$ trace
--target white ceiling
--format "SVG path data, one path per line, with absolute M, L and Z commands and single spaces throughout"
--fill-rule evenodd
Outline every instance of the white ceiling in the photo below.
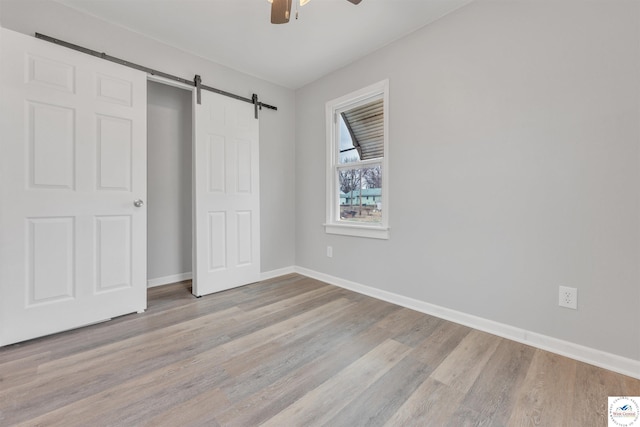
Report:
M 289 88 L 296 89 L 352 62 L 383 46 L 408 34 L 471 1 L 467 0 L 363 0 L 357 7 L 345 0 L 314 0 L 299 9 L 299 19 L 295 20 L 293 11 L 289 24 L 270 25 L 270 3 L 266 0 L 55 0 L 63 4 L 231 68 Z

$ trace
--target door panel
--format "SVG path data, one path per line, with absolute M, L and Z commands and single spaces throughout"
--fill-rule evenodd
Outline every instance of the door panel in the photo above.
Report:
M 208 235 L 209 241 L 209 271 L 212 272 L 225 269 L 227 267 L 226 258 L 226 248 L 227 244 L 226 233 L 227 229 L 226 212 L 209 212 L 209 231 Z
M 208 147 L 208 157 L 207 172 L 209 175 L 209 193 L 224 193 L 226 188 L 226 163 L 225 138 L 219 135 L 209 135 Z
M 5 29 L 1 29 L 0 117 L 0 346 L 81 326 L 146 308 L 146 209 L 133 207 L 133 200 L 146 197 L 146 74 Z
M 195 196 L 194 201 L 195 223 L 195 244 L 193 292 L 198 296 L 258 281 L 260 277 L 259 181 L 259 171 L 258 120 L 254 119 L 253 105 L 210 92 L 202 91 L 202 104 L 194 104 L 195 118 L 194 171 Z
M 132 287 L 131 278 L 131 245 L 132 241 L 131 228 L 132 216 L 96 216 L 95 222 L 96 264 L 96 291 L 100 292 L 120 288 Z
M 31 187 L 68 189 L 75 189 L 75 161 L 74 157 L 75 145 L 74 131 L 75 127 L 75 114 L 74 109 L 28 101 L 28 115 L 27 119 L 28 137 L 29 179 Z
M 133 146 L 132 141 L 132 131 L 133 125 L 132 120 L 106 116 L 97 115 L 97 142 L 98 148 L 97 159 L 98 181 L 98 190 L 124 191 L 131 192 L 132 150 Z
M 35 218 L 27 219 L 28 234 L 27 239 L 28 253 L 27 266 L 28 288 L 28 298 L 27 305 L 32 306 L 42 303 L 71 299 L 75 296 L 74 270 L 75 265 L 74 248 L 74 218 L 69 217 L 65 218 Z
M 238 251 L 237 262 L 239 266 L 251 265 L 253 252 L 253 228 L 252 211 L 237 211 L 236 214 L 237 238 L 236 236 Z
M 132 82 L 128 80 L 124 80 L 110 75 L 105 75 L 100 73 L 96 73 L 97 85 L 97 95 L 98 99 L 107 103 L 111 103 L 123 105 L 128 107 L 132 106 Z
M 46 58 L 27 53 L 28 63 L 28 78 L 27 82 L 31 84 L 40 84 L 46 87 L 60 90 L 71 93 L 75 93 L 75 68 L 73 65 L 50 58 Z

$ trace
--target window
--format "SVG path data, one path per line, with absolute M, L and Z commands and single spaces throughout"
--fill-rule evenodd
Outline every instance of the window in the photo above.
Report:
M 327 218 L 325 229 L 327 233 L 385 239 L 389 237 L 388 133 L 388 79 L 329 102 L 326 106 L 327 134 Z

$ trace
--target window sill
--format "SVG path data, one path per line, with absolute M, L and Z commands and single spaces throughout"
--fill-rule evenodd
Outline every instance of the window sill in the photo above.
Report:
M 332 224 L 323 224 L 325 228 L 325 232 L 328 234 L 336 234 L 340 235 L 360 237 L 380 239 L 389 239 L 389 228 L 380 226 L 372 226 L 349 224 L 338 224 L 334 223 Z

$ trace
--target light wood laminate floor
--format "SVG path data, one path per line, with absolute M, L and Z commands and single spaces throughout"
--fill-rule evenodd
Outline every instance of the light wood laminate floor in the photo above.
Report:
M 380 426 L 607 426 L 607 396 L 640 395 L 640 380 L 624 376 L 300 276 L 293 274 L 197 299 L 189 294 L 190 282 L 150 289 L 148 312 L 124 316 L 107 322 L 0 349 L 0 425 L 85 426 L 257 426 Z

